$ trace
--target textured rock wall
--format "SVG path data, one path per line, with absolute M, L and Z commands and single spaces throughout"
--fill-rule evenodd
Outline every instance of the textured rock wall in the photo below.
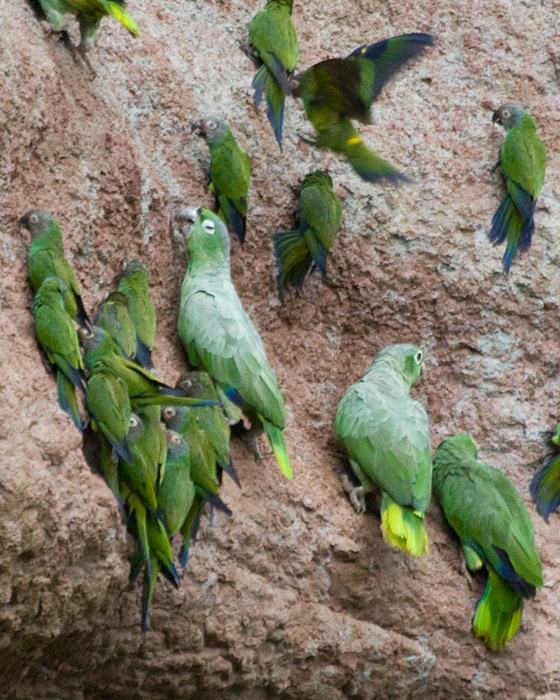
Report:
M 470 624 L 485 576 L 468 581 L 460 575 L 458 549 L 436 505 L 427 513 L 432 555 L 417 562 L 383 545 L 375 496 L 366 516 L 355 515 L 339 482 L 345 463 L 331 428 L 337 404 L 347 385 L 361 376 L 379 347 L 397 341 L 421 342 L 427 351 L 427 373 L 413 393 L 428 404 L 434 448 L 447 435 L 464 429 L 474 436 L 484 460 L 502 467 L 528 501 L 528 483 L 542 456 L 546 430 L 558 419 L 560 349 L 558 329 L 560 290 L 558 121 L 560 56 L 558 3 L 385 0 L 295 0 L 294 17 L 301 43 L 300 68 L 364 43 L 408 31 L 431 31 L 439 37 L 434 49 L 390 84 L 373 110 L 375 125 L 362 129 L 371 145 L 415 180 L 399 188 L 364 184 L 334 155 L 317 151 L 298 139 L 310 130 L 293 100 L 287 106 L 284 154 L 280 156 L 265 116 L 251 105 L 252 65 L 238 47 L 261 0 L 134 0 L 130 9 L 143 34 L 136 42 L 116 23 L 104 21 L 92 60 L 99 74 L 93 82 L 64 44 L 45 37 L 35 8 L 23 0 L 0 2 L 0 236 L 1 240 L 0 315 L 3 332 L 0 356 L 0 697 L 19 699 L 210 698 L 337 700 L 341 698 L 514 698 L 552 700 L 560 695 L 559 516 L 548 527 L 529 504 L 544 565 L 545 587 L 525 607 L 523 627 L 504 653 L 490 653 L 471 633 Z M 85 462 L 80 436 L 56 405 L 54 381 L 43 370 L 32 333 L 25 247 L 15 223 L 31 205 L 51 210 L 60 220 L 68 251 L 90 310 L 110 288 L 122 257 L 140 257 L 150 266 L 159 320 L 154 360 L 161 376 L 171 382 L 186 366 L 175 328 L 185 258 L 175 213 L 181 204 L 211 204 L 203 171 L 209 160 L 205 143 L 189 135 L 192 120 L 212 113 L 226 118 L 253 161 L 248 238 L 244 249 L 233 243 L 233 277 L 241 298 L 261 333 L 289 406 L 287 442 L 293 461 L 295 480 L 286 483 L 269 453 L 260 467 L 238 442 L 232 450 L 244 489 L 225 483 L 223 496 L 235 514 L 204 523 L 181 589 L 176 593 L 163 581 L 156 590 L 151 631 L 144 636 L 139 629 L 140 590 L 125 590 L 129 545 L 111 493 Z M 531 251 L 515 262 L 508 279 L 501 273 L 501 250 L 492 250 L 485 235 L 501 196 L 499 175 L 491 173 L 503 135 L 491 122 L 491 110 L 508 100 L 531 107 L 549 151 L 549 167 L 537 214 L 537 230 Z M 276 294 L 269 235 L 292 222 L 297 182 L 318 166 L 329 168 L 344 204 L 344 224 L 330 257 L 328 280 L 310 279 L 302 296 L 280 307 Z

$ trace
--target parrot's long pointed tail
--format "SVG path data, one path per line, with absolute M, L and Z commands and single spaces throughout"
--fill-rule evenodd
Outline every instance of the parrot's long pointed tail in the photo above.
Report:
M 154 368 L 153 363 L 151 357 L 151 352 L 145 344 L 137 337 L 137 345 L 136 360 L 145 368 L 149 370 Z
M 122 24 L 133 36 L 137 37 L 141 36 L 136 24 L 121 4 L 112 0 L 105 0 L 103 4 L 109 14 Z
M 550 516 L 560 504 L 560 455 L 547 464 L 535 474 L 530 485 L 530 492 L 532 499 L 536 505 L 537 511 L 544 520 L 548 522 Z
M 277 427 L 268 421 L 261 415 L 259 415 L 273 451 L 282 472 L 288 479 L 292 479 L 292 471 L 283 435 L 283 430 Z
M 203 498 L 197 494 L 184 523 L 180 531 L 183 538 L 182 545 L 179 556 L 181 568 L 184 572 L 187 565 L 190 546 L 196 539 L 202 511 L 204 504 Z
M 277 280 L 279 296 L 282 302 L 285 292 L 291 287 L 299 291 L 310 268 L 312 261 L 312 257 L 303 234 L 299 230 L 278 232 L 272 236 L 276 261 L 278 266 L 278 275 Z
M 385 540 L 389 545 L 418 557 L 429 553 L 428 535 L 425 527 L 423 514 L 408 507 L 403 507 L 396 503 L 387 493 L 383 492 L 381 507 L 381 529 Z
M 150 613 L 153 594 L 158 575 L 161 569 L 161 564 L 155 557 L 151 557 L 151 574 L 146 566 L 142 596 L 142 631 L 146 633 L 149 628 L 150 620 Z
M 530 247 L 533 233 L 535 228 L 533 216 L 526 220 L 515 204 L 513 199 L 508 193 L 492 218 L 492 226 L 488 236 L 494 246 L 501 244 L 507 238 L 506 250 L 502 259 L 504 269 L 507 274 L 518 249 L 524 251 Z
M 59 403 L 61 407 L 70 417 L 77 428 L 83 433 L 83 426 L 80 415 L 76 394 L 76 390 L 75 386 L 65 375 L 59 368 L 57 374 L 57 386 Z
M 217 193 L 217 198 L 219 206 L 218 214 L 222 219 L 231 229 L 235 234 L 241 244 L 243 244 L 246 236 L 246 217 L 239 212 L 233 203 L 233 202 L 223 195 Z
M 352 129 L 352 133 L 349 133 L 342 144 L 338 145 L 334 150 L 338 150 L 346 155 L 347 160 L 360 177 L 364 180 L 370 182 L 378 182 L 382 180 L 386 180 L 390 182 L 409 182 L 409 179 L 403 174 L 394 169 L 391 165 L 382 159 L 374 152 L 365 145 L 362 138 L 356 131 Z M 321 144 L 320 136 L 317 140 L 318 145 Z
M 259 69 L 255 75 L 252 85 L 255 91 L 254 95 L 255 105 L 260 105 L 263 93 L 266 98 L 268 108 L 267 115 L 274 132 L 279 147 L 282 152 L 282 138 L 285 98 L 285 93 L 282 87 L 268 70 L 264 63 Z
M 523 605 L 523 597 L 512 589 L 497 573 L 489 568 L 489 577 L 482 597 L 479 603 L 473 622 L 473 628 L 476 635 L 484 639 L 488 646 L 494 650 L 499 650 L 504 648 L 507 641 L 515 635 L 521 620 Z

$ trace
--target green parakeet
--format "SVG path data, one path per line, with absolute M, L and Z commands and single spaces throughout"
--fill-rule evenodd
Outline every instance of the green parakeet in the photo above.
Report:
M 197 369 L 205 369 L 214 380 L 221 385 L 230 400 L 243 407 L 251 422 L 251 431 L 264 428 L 281 470 L 290 479 L 292 474 L 283 435 L 286 419 L 284 401 L 273 372 L 269 365 L 260 336 L 243 307 L 231 280 L 230 263 L 230 243 L 227 229 L 219 217 L 208 210 L 189 207 L 181 215 L 194 221 L 188 240 L 189 263 L 182 286 L 179 319 L 179 334 L 188 354 L 190 364 Z
M 101 303 L 97 314 L 94 320 L 94 324 L 104 329 L 118 346 L 126 358 L 131 359 L 136 357 L 138 345 L 135 325 L 132 320 L 129 313 L 129 304 L 128 299 L 122 292 L 113 292 Z
M 259 105 L 264 93 L 268 107 L 268 118 L 273 128 L 276 139 L 281 151 L 285 95 L 292 93 L 288 78 L 294 71 L 299 53 L 297 32 L 291 20 L 293 0 L 267 0 L 265 9 L 257 13 L 251 21 L 249 31 L 251 43 L 256 56 L 262 63 L 253 80 L 255 105 Z
M 31 244 L 29 252 L 29 277 L 33 290 L 37 292 L 42 283 L 49 277 L 58 277 L 65 283 L 64 299 L 65 308 L 71 318 L 77 321 L 80 326 L 87 328 L 89 323 L 74 273 L 65 258 L 62 237 L 59 225 L 51 215 L 39 209 L 31 209 L 19 220 L 19 225 L 25 227 L 31 233 Z
M 196 120 L 192 126 L 192 130 L 198 132 L 208 143 L 211 156 L 210 174 L 211 184 L 210 188 L 216 197 L 219 209 L 218 214 L 231 228 L 241 243 L 245 240 L 248 196 L 251 172 L 250 160 L 246 152 L 240 148 L 228 127 L 222 120 L 214 118 Z
M 478 450 L 469 435 L 462 433 L 443 441 L 437 449 L 434 458 L 433 483 L 434 492 L 441 505 L 447 520 L 461 541 L 469 568 L 477 571 L 484 563 L 488 572 L 488 581 L 473 621 L 473 628 L 476 635 L 483 638 L 491 649 L 503 649 L 516 632 L 521 620 L 524 598 L 534 597 L 536 588 L 543 585 L 541 562 L 535 546 L 532 523 L 522 499 L 511 482 L 498 468 L 477 462 Z
M 422 373 L 423 351 L 414 345 L 398 344 L 388 346 L 377 353 L 371 366 L 362 379 L 347 390 L 338 407 L 335 425 L 337 435 L 349 454 L 351 467 L 362 485 L 356 488 L 346 484 L 352 503 L 358 512 L 365 512 L 364 494 L 373 490 L 377 484 L 382 489 L 381 526 L 384 539 L 389 545 L 417 556 L 430 553 L 424 519 L 424 514 L 430 502 L 432 468 L 428 418 L 423 405 L 409 396 L 410 389 Z
M 145 266 L 138 260 L 131 260 L 126 262 L 123 272 L 120 277 L 118 290 L 126 296 L 129 303 L 128 308 L 129 314 L 136 328 L 137 344 L 136 358 L 145 368 L 153 368 L 151 355 L 154 345 L 156 326 L 156 315 L 154 306 L 149 295 L 149 273 Z
M 298 209 L 299 230 L 277 232 L 272 236 L 278 268 L 278 288 L 281 302 L 285 293 L 291 286 L 298 292 L 312 264 L 318 267 L 322 275 L 326 276 L 326 260 L 340 227 L 342 216 L 342 209 L 340 201 L 333 190 L 332 181 L 328 173 L 324 171 L 318 171 L 308 175 L 303 181 Z
M 545 145 L 537 135 L 535 121 L 524 109 L 512 104 L 502 105 L 493 115 L 492 121 L 503 126 L 506 134 L 500 153 L 499 165 L 506 184 L 507 193 L 493 218 L 489 238 L 497 246 L 507 239 L 506 250 L 502 259 L 503 268 L 507 274 L 518 250 L 523 251 L 529 248 L 535 227 L 534 216 L 537 199 L 543 185 L 547 158 Z
M 373 102 L 378 96 L 383 86 L 406 62 L 422 54 L 433 42 L 429 34 L 409 34 L 395 37 L 369 45 L 360 46 L 347 57 L 330 59 L 318 63 L 294 79 L 293 95 L 301 97 L 307 117 L 317 132 L 315 145 L 343 154 L 360 177 L 367 181 L 374 182 L 384 179 L 391 181 L 401 180 L 408 181 L 405 177 L 367 147 L 352 125 L 352 119 L 368 124 L 371 120 L 370 109 Z
M 132 462 L 132 457 L 126 442 L 126 437 L 129 430 L 132 411 L 127 384 L 112 368 L 101 366 L 93 370 L 87 383 L 86 392 L 86 404 L 88 411 L 92 418 L 92 428 L 100 430 L 119 456 L 128 462 Z
M 537 507 L 537 511 L 547 523 L 550 516 L 557 508 L 560 503 L 560 452 L 556 449 L 557 454 L 549 461 L 536 473 L 531 482 L 530 489 L 531 496 L 533 501 Z M 558 424 L 555 435 L 553 436 L 552 441 L 557 448 L 560 444 L 560 424 Z
M 79 430 L 83 429 L 76 396 L 76 386 L 85 393 L 85 389 L 82 379 L 83 363 L 76 329 L 65 307 L 64 295 L 66 290 L 66 284 L 59 277 L 48 277 L 40 286 L 35 296 L 33 311 L 35 317 L 37 338 L 49 361 L 57 367 L 57 379 L 58 399 L 61 407 L 70 417 Z

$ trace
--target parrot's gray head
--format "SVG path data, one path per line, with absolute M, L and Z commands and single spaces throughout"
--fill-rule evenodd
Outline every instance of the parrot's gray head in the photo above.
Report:
M 175 385 L 175 388 L 181 389 L 187 397 L 197 398 L 204 389 L 212 391 L 215 388 L 209 375 L 204 372 L 193 370 L 180 376 Z
M 401 375 L 411 387 L 418 379 L 423 369 L 424 352 L 420 347 L 408 344 L 395 344 L 386 347 L 378 352 L 374 359 L 374 364 L 382 363 L 387 364 L 389 368 Z
M 523 119 L 526 113 L 526 111 L 520 107 L 513 104 L 507 104 L 502 106 L 497 110 L 494 113 L 492 117 L 492 122 L 502 125 L 506 132 L 519 124 Z
M 192 124 L 191 131 L 199 133 L 197 134 L 205 139 L 210 143 L 220 142 L 227 134 L 229 130 L 225 122 L 217 118 L 211 117 L 209 118 L 199 119 Z
M 141 418 L 135 413 L 131 413 L 129 424 L 129 428 L 127 434 L 127 439 L 135 440 L 140 438 L 144 427 Z
M 121 271 L 118 276 L 119 280 L 139 272 L 143 272 L 147 275 L 149 275 L 148 271 L 145 265 L 140 261 L 136 259 L 124 259 L 121 264 Z
M 40 209 L 31 209 L 19 220 L 18 225 L 25 228 L 30 232 L 32 240 L 41 236 L 49 230 L 52 225 L 56 223 L 54 217 L 48 213 Z
M 167 452 L 170 457 L 175 458 L 185 455 L 188 451 L 188 446 L 184 438 L 176 432 L 172 430 L 167 430 L 166 434 Z
M 91 329 L 81 328 L 78 331 L 78 337 L 86 352 L 87 352 L 96 348 L 109 336 L 103 328 L 93 325 Z
M 478 454 L 477 446 L 469 435 L 465 433 L 461 433 L 443 440 L 435 451 L 434 460 L 434 467 L 443 466 L 455 466 L 461 463 L 476 461 Z
M 161 410 L 161 418 L 168 430 L 175 430 L 180 428 L 184 421 L 187 410 L 187 407 L 183 406 L 163 406 Z

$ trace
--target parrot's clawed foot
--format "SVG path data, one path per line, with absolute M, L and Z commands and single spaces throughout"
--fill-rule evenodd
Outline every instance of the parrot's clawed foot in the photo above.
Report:
M 361 486 L 356 487 L 352 482 L 348 476 L 344 473 L 342 480 L 343 486 L 346 492 L 348 493 L 350 501 L 357 513 L 361 514 L 366 512 L 365 492 L 363 487 Z
M 245 442 L 249 450 L 254 457 L 256 463 L 262 463 L 262 454 L 259 446 L 258 437 L 254 435 L 253 436 L 247 435 Z
M 459 573 L 465 578 L 470 589 L 472 589 L 473 584 L 472 582 L 472 578 L 468 570 L 465 558 L 462 555 L 460 558 Z
M 53 41 L 59 41 L 61 40 L 65 42 L 70 38 L 67 31 L 64 27 L 60 28 L 56 28 L 48 24 L 46 24 L 44 28 L 45 32 L 45 38 L 52 38 Z
M 89 58 L 88 53 L 91 47 L 86 45 L 80 45 L 73 48 L 73 54 L 75 61 L 79 57 L 83 62 L 88 70 L 90 74 L 90 79 L 94 80 L 97 74 Z

